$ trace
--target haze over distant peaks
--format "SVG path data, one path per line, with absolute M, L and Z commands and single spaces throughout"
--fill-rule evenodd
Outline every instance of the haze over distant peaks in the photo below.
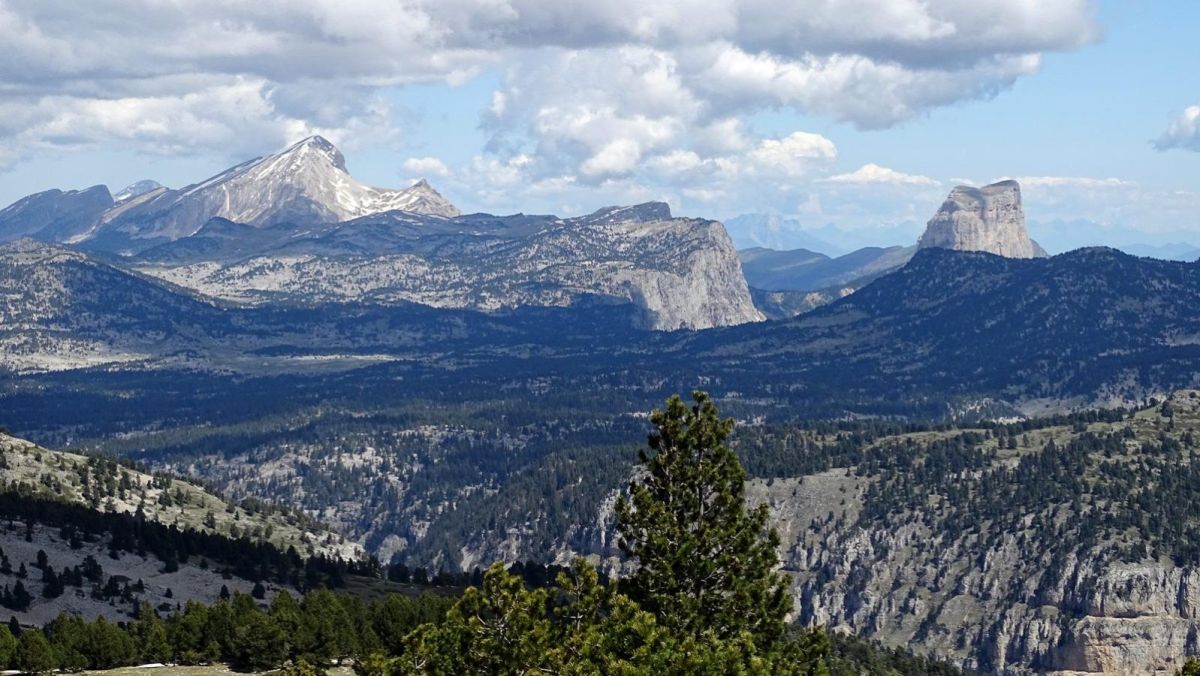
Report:
M 979 188 L 961 185 L 954 188 L 930 221 L 918 244 L 919 248 L 937 247 L 963 251 L 981 251 L 1014 258 L 1046 257 L 1045 251 L 1029 237 L 1022 206 L 1019 184 L 1013 180 L 1005 180 Z

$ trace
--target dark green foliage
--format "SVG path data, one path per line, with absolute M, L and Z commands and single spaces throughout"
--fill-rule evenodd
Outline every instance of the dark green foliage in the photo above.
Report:
M 52 647 L 43 634 L 37 631 L 24 631 L 18 639 L 14 662 L 15 668 L 25 673 L 38 674 L 52 671 L 56 666 L 56 659 Z
M 520 578 L 497 563 L 485 574 L 482 588 L 470 587 L 441 624 L 424 625 L 410 637 L 400 659 L 366 661 L 359 673 L 381 676 L 397 673 L 445 674 L 466 673 L 523 674 L 527 673 L 718 674 L 728 673 L 827 674 L 828 640 L 821 631 L 802 631 L 785 639 L 785 617 L 791 605 L 783 578 L 774 573 L 778 537 L 766 527 L 766 508 L 746 509 L 744 494 L 745 472 L 726 442 L 733 422 L 721 419 L 707 395 L 697 392 L 691 409 L 675 396 L 650 417 L 657 430 L 649 438 L 653 454 L 640 453 L 644 469 L 616 508 L 622 549 L 637 562 L 637 571 L 627 580 L 602 586 L 594 567 L 578 559 L 569 573 L 560 573 L 555 588 L 527 587 Z
M 21 491 L 6 490 L 0 493 L 0 518 L 40 524 L 44 527 L 71 528 L 73 535 L 87 541 L 97 541 L 103 536 L 107 536 L 111 553 L 125 552 L 154 555 L 164 562 L 164 569 L 169 573 L 192 556 L 200 556 L 223 563 L 230 574 L 256 582 L 266 579 L 305 588 L 337 585 L 348 575 L 379 576 L 378 562 L 336 560 L 321 556 L 301 557 L 295 550 L 284 551 L 266 542 L 231 538 L 220 534 L 190 529 L 180 530 L 171 525 L 138 519 L 126 513 L 99 512 L 83 506 L 51 499 Z M 23 610 L 31 599 L 19 581 L 8 595 L 0 593 L 0 603 L 14 610 Z M 87 580 L 98 582 L 103 576 L 102 567 L 90 555 L 80 570 Z M 43 579 L 54 579 L 53 590 L 61 594 L 61 576 L 43 565 Z
M 137 618 L 127 626 L 127 630 L 137 649 L 138 661 L 145 663 L 165 663 L 171 661 L 173 654 L 173 649 L 165 625 L 151 606 L 144 602 L 139 605 Z
M 638 454 L 644 469 L 631 484 L 629 497 L 618 500 L 616 511 L 621 550 L 639 563 L 636 572 L 624 583 L 631 597 L 670 629 L 688 637 L 712 631 L 721 639 L 729 639 L 748 631 L 762 651 L 771 649 L 782 634 L 791 604 L 785 580 L 775 572 L 779 537 L 768 527 L 769 509 L 764 505 L 748 510 L 745 504 L 745 473 L 736 455 L 726 446 L 734 421 L 720 419 L 715 406 L 706 393 L 694 392 L 690 408 L 676 395 L 650 417 L 656 431 L 649 438 L 650 451 Z
M 963 672 L 953 666 L 930 657 L 919 656 L 900 648 L 891 648 L 836 632 L 829 632 L 831 649 L 828 659 L 830 676 L 963 676 Z
M 17 648 L 17 640 L 9 629 L 7 625 L 0 625 L 0 671 L 11 668 Z
M 403 652 L 403 638 L 423 624 L 440 622 L 454 599 L 426 594 L 418 598 L 389 595 L 372 602 L 321 590 L 309 593 L 299 605 L 286 592 L 276 596 L 267 612 L 258 606 L 251 596 L 238 593 L 209 607 L 190 601 L 182 610 L 162 620 L 147 603 L 139 606 L 137 618 L 122 627 L 102 618 L 89 622 L 75 615 L 61 614 L 43 629 L 25 629 L 16 641 L 6 626 L 0 626 L 0 669 L 15 664 L 18 669 L 40 672 L 58 668 L 70 671 L 107 669 L 143 663 L 203 664 L 221 660 L 246 671 L 266 671 L 290 661 L 306 660 L 308 664 L 328 664 L 332 658 L 363 657 L 383 651 L 395 656 Z M 390 642 L 383 644 L 377 636 L 387 636 Z

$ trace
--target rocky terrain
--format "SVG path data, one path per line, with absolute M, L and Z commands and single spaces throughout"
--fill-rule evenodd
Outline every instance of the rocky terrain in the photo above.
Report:
M 140 512 L 149 521 L 236 538 L 249 535 L 283 550 L 293 546 L 303 556 L 319 555 L 333 558 L 358 559 L 364 556 L 364 547 L 330 530 L 327 526 L 303 515 L 268 507 L 258 510 L 239 505 L 195 484 L 150 474 L 117 464 L 113 461 L 43 448 L 31 442 L 0 433 L 0 452 L 4 460 L 0 475 L 0 491 L 11 491 L 23 487 L 48 498 L 82 505 L 109 512 L 133 514 Z M 105 497 L 95 486 L 108 481 L 109 474 L 121 489 Z
M 199 183 L 175 191 L 143 181 L 113 197 L 103 185 L 80 193 L 46 192 L 26 198 L 0 212 L 0 240 L 24 237 L 123 255 L 106 259 L 109 264 L 134 269 L 215 298 L 245 304 L 313 305 L 335 303 L 390 305 L 418 303 L 434 307 L 493 311 L 523 307 L 570 306 L 592 296 L 641 308 L 640 325 L 657 330 L 700 329 L 763 320 L 753 303 L 731 241 L 720 222 L 673 217 L 665 203 L 605 208 L 584 217 L 561 219 L 551 216 L 464 216 L 424 180 L 403 191 L 366 187 L 349 176 L 342 154 L 325 139 L 312 136 L 272 156 L 252 160 Z M 95 363 L 90 350 L 79 348 L 70 363 Z
M 300 512 L 288 512 L 254 501 L 238 505 L 191 483 L 161 475 L 149 475 L 107 459 L 49 450 L 0 432 L 0 497 L 29 503 L 66 504 L 110 514 L 127 514 L 129 519 L 196 531 L 236 541 L 268 543 L 282 551 L 291 548 L 301 555 L 358 560 L 365 557 L 362 546 L 339 535 Z M 227 572 L 228 561 L 210 556 L 187 556 L 168 564 L 151 552 L 119 550 L 112 538 L 72 529 L 71 524 L 51 525 L 34 520 L 15 520 L 10 517 L 0 520 L 0 586 L 11 591 L 19 585 L 31 596 L 27 608 L 5 596 L 6 609 L 24 625 L 42 625 L 65 611 L 91 618 L 101 616 L 127 622 L 142 601 L 166 612 L 189 600 L 213 603 L 224 590 L 251 593 L 254 581 Z M 296 586 L 269 580 L 263 587 L 267 595 L 284 588 L 296 594 Z M 82 585 L 70 580 L 70 570 L 82 571 Z M 58 592 L 50 590 L 62 581 Z
M 980 251 L 1013 258 L 1046 257 L 1045 251 L 1028 237 L 1019 186 L 1016 181 L 1004 181 L 980 188 L 956 186 L 928 224 L 916 247 L 863 248 L 834 258 L 803 249 L 781 251 L 756 247 L 738 251 L 743 268 L 759 309 L 771 319 L 788 318 L 811 310 L 853 293 L 878 278 L 907 264 L 919 248 L 943 248 L 962 251 Z
M 762 315 L 754 308 L 732 245 L 719 222 L 672 217 L 666 204 L 648 204 L 626 209 L 605 209 L 588 216 L 570 219 L 472 217 L 456 219 L 420 218 L 401 211 L 353 221 L 303 237 L 290 236 L 263 251 L 230 262 L 207 260 L 182 264 L 144 263 L 137 270 L 211 296 L 244 303 L 284 302 L 297 303 L 348 302 L 386 304 L 413 302 L 435 307 L 470 308 L 487 311 L 524 306 L 569 306 L 585 296 L 601 296 L 634 303 L 643 309 L 645 327 L 659 330 L 700 329 L 762 320 Z M 196 243 L 189 239 L 148 253 L 141 260 L 189 260 L 187 253 Z
M 1026 227 L 1019 184 L 1013 180 L 1006 180 L 978 188 L 967 186 L 956 186 L 928 224 L 918 243 L 919 248 L 939 247 L 963 251 L 983 251 L 1003 256 L 1019 258 L 1045 257 L 1045 251 L 1030 238 Z
M 786 550 L 784 568 L 794 574 L 797 606 L 804 621 L 841 627 L 897 645 L 917 645 L 987 673 L 1174 673 L 1185 654 L 1195 654 L 1200 623 L 1195 536 L 1200 530 L 1194 474 L 1200 470 L 1200 391 L 1180 391 L 1162 403 L 1107 419 L 894 435 L 849 445 L 835 436 L 801 433 L 782 443 L 802 454 L 821 454 L 820 448 L 842 447 L 814 473 L 758 479 L 751 491 L 770 504 Z

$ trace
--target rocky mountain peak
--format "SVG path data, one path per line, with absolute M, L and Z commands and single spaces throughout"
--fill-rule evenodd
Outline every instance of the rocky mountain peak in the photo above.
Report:
M 1045 251 L 1030 238 L 1026 227 L 1019 183 L 1014 180 L 1005 180 L 981 187 L 955 186 L 929 223 L 918 243 L 919 248 L 935 247 L 964 251 L 982 251 L 1013 258 L 1045 257 Z
M 144 195 L 164 187 L 158 182 L 153 180 L 145 179 L 136 182 L 126 187 L 112 196 L 114 202 L 121 202 Z
M 133 252 L 195 234 L 210 219 L 219 218 L 256 227 L 265 227 L 287 223 L 300 225 L 336 223 L 373 214 L 396 210 L 446 217 L 458 216 L 459 210 L 424 181 L 406 189 L 373 188 L 358 182 L 347 170 L 344 156 L 328 139 L 312 135 L 272 155 L 257 158 L 231 168 L 204 181 L 176 190 L 154 189 L 137 199 L 131 197 L 102 219 L 102 226 L 87 235 L 94 248 Z
M 344 156 L 336 146 L 322 136 L 314 135 L 296 142 L 273 157 L 293 163 L 315 163 L 328 165 L 341 172 L 347 172 Z

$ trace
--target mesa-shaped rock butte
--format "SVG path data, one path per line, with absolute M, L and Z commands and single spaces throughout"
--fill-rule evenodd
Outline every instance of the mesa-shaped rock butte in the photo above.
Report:
M 1029 236 L 1025 221 L 1019 183 L 1014 180 L 1005 180 L 978 188 L 960 185 L 954 188 L 933 217 L 929 220 L 925 231 L 918 243 L 918 248 L 938 247 L 962 251 L 981 251 L 1014 258 L 1044 257 L 1047 253 Z

